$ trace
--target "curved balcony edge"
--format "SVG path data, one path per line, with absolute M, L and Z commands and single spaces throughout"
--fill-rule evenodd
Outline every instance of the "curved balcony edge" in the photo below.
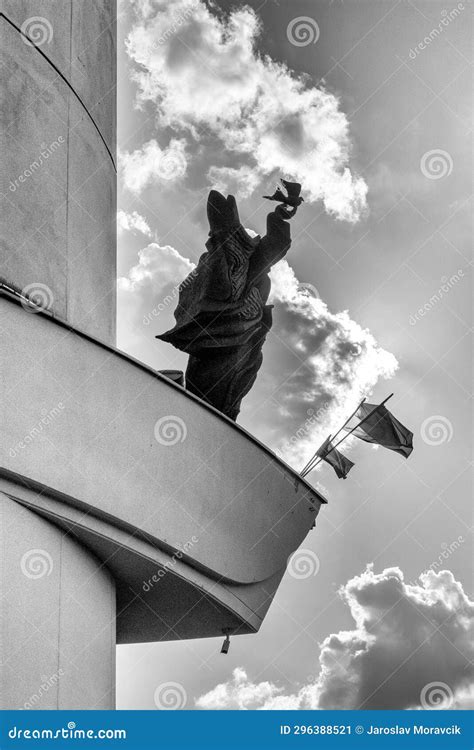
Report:
M 0 295 L 2 314 L 2 354 L 0 472 L 34 488 L 45 488 L 67 504 L 140 536 L 168 555 L 181 551 L 186 563 L 210 578 L 245 585 L 267 580 L 285 568 L 286 562 L 311 529 L 324 498 L 302 478 L 245 430 L 164 376 L 111 347 L 42 312 L 28 312 Z M 170 424 L 175 433 L 161 432 L 162 423 Z
M 254 633 L 258 631 L 284 572 L 280 571 L 268 581 L 244 586 L 237 586 L 210 578 L 181 560 L 160 550 L 150 542 L 105 520 L 84 512 L 44 492 L 39 493 L 11 479 L 0 477 L 0 495 L 39 515 L 75 539 L 97 559 L 97 569 L 106 568 L 114 579 L 116 590 L 116 634 L 118 644 L 219 636 L 225 633 L 236 635 Z
M 85 339 L 131 363 L 165 383 L 172 388 L 176 389 L 187 398 L 199 404 L 205 409 L 213 413 L 232 428 L 242 434 L 281 465 L 297 482 L 306 487 L 309 493 L 321 504 L 327 504 L 325 497 L 294 469 L 251 433 L 218 410 L 164 375 L 128 354 L 124 351 L 104 342 L 79 328 L 70 325 L 67 321 L 47 310 L 39 309 L 37 314 L 46 318 L 55 324 Z M 9 284 L 0 277 L 0 296 L 18 305 L 29 303 L 20 290 Z

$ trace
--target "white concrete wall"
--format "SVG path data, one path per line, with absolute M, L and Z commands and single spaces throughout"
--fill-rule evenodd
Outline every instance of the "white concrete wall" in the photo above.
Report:
M 110 709 L 115 707 L 115 584 L 109 573 L 90 552 L 62 530 L 0 493 L 0 591 L 2 603 L 0 614 L 0 709 Z
M 111 344 L 115 344 L 116 288 L 116 187 L 115 151 L 116 93 L 115 0 L 92 0 L 49 2 L 42 0 L 0 0 L 0 52 L 2 67 L 0 90 L 0 188 L 3 196 L 0 207 L 0 277 L 19 288 L 45 286 L 55 314 Z M 38 40 L 38 47 L 28 45 L 19 30 L 22 26 Z M 36 16 L 40 18 L 36 37 L 27 20 Z
M 39 292 L 54 315 L 110 344 L 115 344 L 116 290 L 116 177 L 115 154 L 116 97 L 116 0 L 0 0 L 0 279 L 34 296 Z M 115 656 L 115 583 L 95 555 L 47 520 L 0 495 L 2 518 L 0 591 L 2 595 L 0 651 L 1 659 L 1 708 L 110 708 L 114 706 Z M 35 559 L 32 549 L 41 550 L 36 561 L 52 567 L 43 576 L 30 575 L 22 562 Z M 32 362 L 27 346 L 17 350 L 11 362 L 18 375 Z M 0 368 L 10 347 L 5 338 L 0 346 Z M 11 395 L 3 388 L 0 394 L 0 412 Z M 0 421 L 0 445 L 5 441 L 4 426 Z M 27 408 L 35 408 L 37 394 L 33 394 Z M 21 29 L 36 42 L 29 44 Z M 21 332 L 9 330 L 10 340 Z

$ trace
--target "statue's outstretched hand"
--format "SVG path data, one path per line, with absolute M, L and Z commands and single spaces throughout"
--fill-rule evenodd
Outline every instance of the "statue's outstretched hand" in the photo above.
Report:
M 297 206 L 290 208 L 283 204 L 276 207 L 275 212 L 276 215 L 285 220 L 289 220 L 295 215 L 297 210 Z

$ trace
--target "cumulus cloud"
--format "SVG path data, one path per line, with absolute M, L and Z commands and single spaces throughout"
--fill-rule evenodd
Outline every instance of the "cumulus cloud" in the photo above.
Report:
M 136 211 L 128 213 L 120 209 L 117 214 L 117 230 L 119 235 L 126 231 L 136 232 L 137 231 L 146 236 L 151 236 L 152 232 L 145 218 Z
M 379 379 L 389 379 L 397 369 L 397 360 L 393 355 L 380 347 L 370 332 L 354 322 L 346 311 L 332 313 L 310 284 L 300 284 L 291 266 L 284 259 L 271 270 L 272 294 L 270 301 L 275 304 L 273 329 L 263 354 L 270 356 L 277 346 L 281 354 L 277 365 L 266 376 L 265 389 L 273 398 L 275 417 L 264 437 L 289 463 L 301 467 L 327 435 L 335 432 L 363 397 L 369 394 Z
M 248 198 L 254 191 L 257 187 L 260 181 L 260 177 L 254 169 L 248 166 L 242 166 L 238 168 L 212 166 L 208 172 L 208 178 L 214 189 L 224 193 L 229 193 L 233 194 L 238 198 Z
M 178 286 L 181 282 L 194 268 L 194 264 L 169 245 L 161 246 L 157 242 L 153 242 L 138 253 L 138 263 L 130 269 L 128 276 L 119 278 L 118 283 L 119 289 L 123 291 L 141 293 L 141 299 L 143 302 L 144 291 L 159 297 L 166 290 L 169 285 Z
M 284 690 L 268 682 L 252 683 L 248 678 L 247 674 L 243 668 L 236 668 L 232 674 L 232 678 L 229 682 L 220 684 L 206 694 L 197 699 L 196 704 L 198 708 L 210 710 L 217 710 L 225 708 L 242 710 L 255 707 L 255 705 L 266 704 Z
M 421 575 L 419 585 L 408 585 L 399 567 L 389 568 L 377 575 L 369 565 L 362 574 L 353 578 L 340 590 L 340 594 L 349 607 L 356 626 L 353 630 L 331 634 L 322 642 L 319 658 L 319 674 L 316 681 L 303 687 L 294 694 L 285 695 L 280 687 L 268 682 L 253 683 L 242 668 L 235 670 L 231 679 L 198 698 L 195 706 L 205 709 L 354 709 L 473 708 L 474 602 L 467 597 L 460 582 L 456 581 L 451 571 L 429 572 Z
M 139 194 L 150 184 L 175 181 L 183 177 L 187 170 L 186 143 L 184 139 L 172 139 L 167 147 L 162 149 L 154 138 L 139 148 L 130 153 L 125 151 L 119 154 L 119 163 L 123 184 L 131 193 Z
M 120 310 L 117 335 L 119 347 L 134 356 L 155 366 L 159 346 L 153 336 L 173 325 L 173 313 L 177 303 L 179 292 L 179 285 L 194 268 L 194 264 L 169 245 L 161 246 L 157 242 L 152 242 L 139 252 L 137 262 L 129 271 L 127 275 L 118 279 L 118 303 Z
M 306 200 L 323 202 L 326 210 L 339 219 L 355 222 L 365 209 L 367 188 L 363 179 L 351 173 L 348 166 L 351 150 L 348 121 L 335 95 L 321 87 L 312 86 L 309 77 L 296 74 L 285 65 L 259 53 L 257 47 L 262 30 L 256 13 L 249 7 L 238 8 L 224 18 L 213 13 L 202 0 L 156 0 L 136 3 L 136 21 L 127 39 L 127 52 L 136 65 L 133 77 L 138 85 L 138 104 L 153 103 L 161 126 L 169 127 L 188 143 L 198 144 L 200 155 L 208 148 L 209 177 L 218 177 L 220 185 L 237 180 L 245 185 L 240 190 L 253 190 L 257 183 L 280 174 L 303 182 Z M 239 159 L 239 167 L 216 163 L 223 146 L 226 155 L 233 154 Z M 133 168 L 132 189 L 140 190 L 144 183 Z M 137 156 L 133 166 L 141 165 L 146 172 L 144 160 Z M 251 186 L 246 185 L 250 168 L 254 177 Z

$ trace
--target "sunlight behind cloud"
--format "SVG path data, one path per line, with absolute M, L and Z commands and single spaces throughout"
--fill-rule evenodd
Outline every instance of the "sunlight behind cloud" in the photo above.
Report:
M 323 88 L 312 86 L 307 77 L 299 76 L 282 64 L 257 53 L 256 44 L 262 31 L 256 14 L 249 6 L 234 10 L 226 20 L 211 13 L 205 3 L 194 0 L 157 1 L 153 3 L 136 3 L 137 19 L 127 39 L 127 51 L 136 66 L 132 76 L 138 87 L 138 102 L 141 107 L 150 102 L 156 109 L 157 124 L 170 128 L 181 138 L 170 142 L 170 147 L 198 151 L 206 161 L 210 179 L 218 178 L 219 185 L 224 188 L 236 181 L 242 183 L 236 192 L 247 195 L 271 175 L 282 174 L 302 182 L 306 199 L 311 202 L 322 201 L 327 212 L 339 219 L 356 222 L 366 208 L 367 185 L 362 178 L 352 174 L 348 166 L 351 150 L 348 120 L 340 109 L 338 97 Z M 126 160 L 130 188 L 139 192 L 151 178 L 148 160 L 135 153 Z M 233 165 L 217 163 L 223 148 L 234 157 Z

